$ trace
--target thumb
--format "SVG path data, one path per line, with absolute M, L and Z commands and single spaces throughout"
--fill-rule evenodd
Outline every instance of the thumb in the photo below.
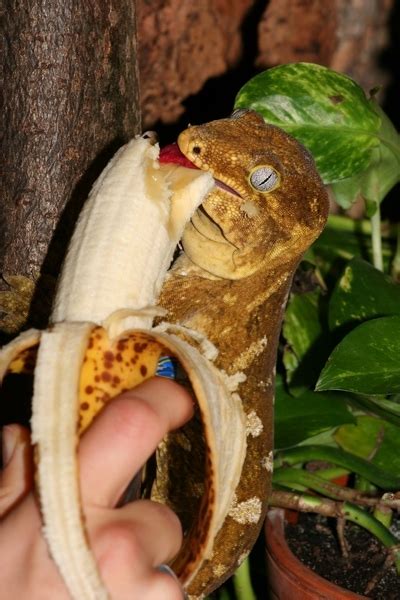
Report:
M 133 477 L 148 459 L 166 433 L 184 424 L 193 415 L 193 403 L 187 391 L 173 381 L 156 377 L 149 380 L 134 389 L 119 396 L 107 405 L 82 438 L 80 445 L 80 470 L 82 486 L 82 497 L 85 503 L 111 507 L 115 505 Z

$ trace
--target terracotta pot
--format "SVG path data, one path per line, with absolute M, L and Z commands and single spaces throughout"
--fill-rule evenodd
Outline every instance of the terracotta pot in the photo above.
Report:
M 283 509 L 270 509 L 267 515 L 265 527 L 267 560 L 268 583 L 270 588 L 270 600 L 359 600 L 365 597 L 346 590 L 326 580 L 307 567 L 293 555 L 286 542 L 284 532 L 285 517 Z

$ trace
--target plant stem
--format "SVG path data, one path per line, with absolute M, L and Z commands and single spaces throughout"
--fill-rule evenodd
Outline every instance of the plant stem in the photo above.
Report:
M 319 469 L 318 470 L 316 474 L 323 479 L 333 481 L 349 474 L 349 471 L 346 469 L 338 467 L 329 467 L 331 468 Z
M 397 236 L 396 253 L 393 260 L 392 267 L 392 276 L 395 281 L 400 281 L 400 224 L 398 224 L 397 227 Z
M 250 573 L 250 565 L 249 558 L 246 558 L 237 570 L 233 576 L 233 583 L 235 591 L 236 600 L 257 600 L 252 587 Z
M 273 489 L 270 496 L 269 501 L 270 506 L 295 510 L 302 512 L 312 512 L 331 517 L 337 517 L 337 503 L 334 501 L 326 498 L 322 498 L 308 494 L 299 494 L 279 489 L 280 490 Z
M 375 508 L 373 514 L 374 517 L 379 521 L 386 527 L 388 528 L 391 526 L 393 515 L 393 511 L 388 507 L 384 505 L 378 504 Z
M 372 232 L 372 242 L 373 264 L 376 269 L 383 271 L 382 241 L 381 236 L 381 220 L 380 207 L 378 204 L 377 210 L 371 218 Z
M 364 219 L 355 221 L 347 216 L 337 215 L 329 215 L 329 216 L 326 228 L 346 233 L 347 232 L 360 235 L 371 236 L 372 227 L 370 219 Z M 382 238 L 394 239 L 397 234 L 397 228 L 395 224 L 387 222 L 383 224 Z
M 376 487 L 364 477 L 360 475 L 357 474 L 355 477 L 354 488 L 359 492 L 364 493 L 368 493 L 372 495 L 376 490 Z
M 400 498 L 395 494 L 384 494 L 384 497 L 367 495 L 359 490 L 335 484 L 322 478 L 318 474 L 301 469 L 287 467 L 283 468 L 276 469 L 273 475 L 273 485 L 280 489 L 284 488 L 296 491 L 302 491 L 306 489 L 312 490 L 324 496 L 335 500 L 350 501 L 359 505 L 365 506 L 377 507 L 400 510 Z
M 369 412 L 371 412 L 375 415 L 379 416 L 395 425 L 400 427 L 400 416 L 399 405 L 391 401 L 385 400 L 379 402 L 373 397 L 362 396 L 358 394 L 351 394 L 349 397 L 351 401 L 352 405 L 363 410 L 365 409 Z M 395 414 L 394 410 L 398 410 Z

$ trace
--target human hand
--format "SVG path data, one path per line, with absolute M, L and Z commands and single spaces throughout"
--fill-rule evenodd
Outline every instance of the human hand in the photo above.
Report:
M 117 398 L 105 408 L 81 439 L 79 451 L 82 501 L 90 544 L 97 561 L 103 580 L 113 600 L 181 600 L 183 595 L 179 583 L 166 573 L 158 570 L 158 566 L 171 560 L 179 550 L 182 539 L 181 525 L 175 514 L 165 506 L 143 499 L 116 509 L 117 503 L 133 476 L 147 460 L 166 433 L 181 426 L 191 417 L 193 410 L 192 402 L 186 391 L 175 383 L 165 379 L 155 378 Z M 3 515 L 0 525 L 0 554 L 2 558 L 0 600 L 12 598 L 23 600 L 70 600 L 69 595 L 55 565 L 48 554 L 47 547 L 41 533 L 41 521 L 37 501 L 32 490 L 32 467 L 29 434 L 21 427 L 12 424 L 5 433 L 6 463 L 0 479 L 0 511 Z

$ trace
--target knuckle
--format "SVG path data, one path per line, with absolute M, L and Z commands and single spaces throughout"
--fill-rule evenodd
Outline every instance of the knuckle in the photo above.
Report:
M 163 504 L 153 501 L 153 503 L 157 508 L 160 517 L 174 532 L 180 538 L 182 535 L 182 528 L 181 523 L 177 515 L 167 506 Z
M 103 539 L 103 542 L 107 549 L 103 556 L 103 563 L 120 565 L 127 562 L 134 564 L 143 560 L 143 550 L 140 541 L 136 535 L 133 526 L 128 522 L 120 521 L 104 527 L 100 535 Z
M 164 428 L 160 416 L 154 408 L 148 403 L 142 399 L 128 396 L 120 398 L 113 408 L 114 426 L 116 432 L 119 436 L 131 438 L 151 428 L 152 431 L 158 433 L 161 438 L 164 433 Z

